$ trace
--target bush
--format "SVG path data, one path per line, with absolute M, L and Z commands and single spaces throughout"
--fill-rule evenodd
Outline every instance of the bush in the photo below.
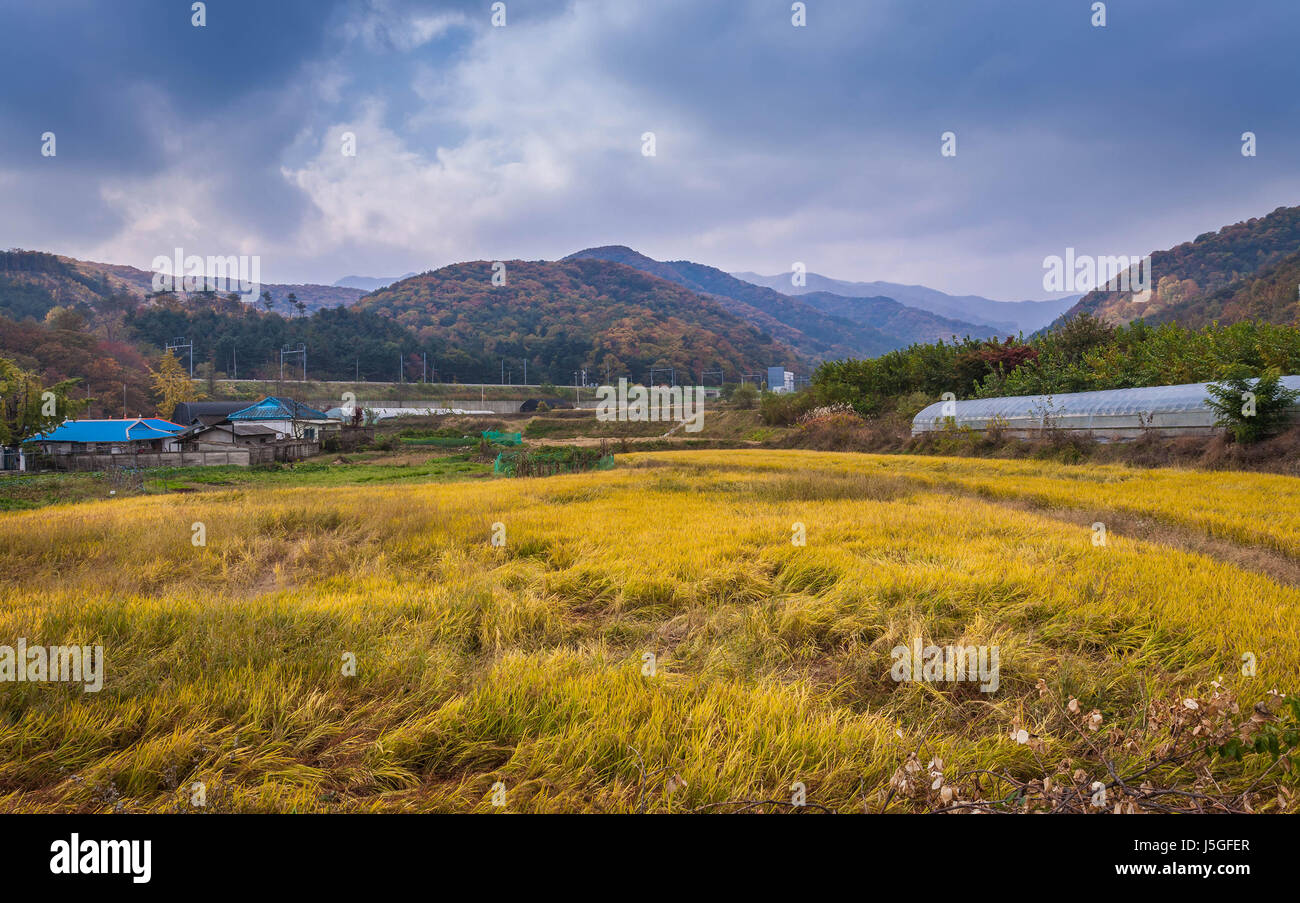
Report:
M 867 420 L 848 407 L 836 404 L 807 412 L 801 419 L 797 428 L 774 442 L 778 447 L 799 448 L 827 451 L 887 452 L 901 451 L 908 440 L 908 424 L 892 416 Z
M 802 391 L 797 393 L 781 394 L 767 392 L 762 394 L 761 405 L 761 415 L 764 422 L 772 426 L 789 426 L 796 422 L 817 403 L 811 391 Z
M 916 391 L 902 396 L 897 400 L 895 411 L 899 416 L 910 420 L 914 418 L 918 413 L 936 400 L 923 392 Z
M 760 394 L 757 388 L 751 384 L 744 384 L 736 387 L 731 396 L 731 401 L 738 407 L 746 410 L 753 409 L 758 402 Z
M 1217 413 L 1216 424 L 1225 428 L 1235 441 L 1244 445 L 1253 444 L 1283 431 L 1288 423 L 1291 409 L 1300 392 L 1287 389 L 1281 384 L 1281 372 L 1276 368 L 1269 368 L 1258 380 L 1247 377 L 1245 368 L 1235 368 L 1227 379 L 1209 386 L 1210 406 Z

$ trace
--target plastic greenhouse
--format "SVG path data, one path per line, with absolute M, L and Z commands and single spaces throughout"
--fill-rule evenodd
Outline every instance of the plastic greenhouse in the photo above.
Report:
M 1118 441 L 1134 439 L 1148 432 L 1163 436 L 1204 435 L 1214 433 L 1216 415 L 1208 403 L 1208 383 L 1189 384 L 1031 396 L 1008 397 L 940 402 L 929 405 L 913 418 L 912 435 L 945 429 L 950 423 L 953 427 L 984 431 L 995 423 L 1013 435 L 1030 435 L 1048 429 L 1089 432 L 1101 440 Z M 1300 376 L 1287 376 L 1280 381 L 1286 388 L 1300 390 Z

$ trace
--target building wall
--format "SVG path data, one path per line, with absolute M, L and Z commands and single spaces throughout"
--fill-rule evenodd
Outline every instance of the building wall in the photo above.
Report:
M 268 427 L 275 430 L 286 438 L 293 438 L 302 439 L 308 429 L 313 429 L 317 432 L 315 437 L 318 441 L 324 434 L 341 429 L 342 423 L 333 420 L 325 422 L 296 420 L 244 420 L 238 422 Z
M 141 452 L 137 454 L 72 454 L 47 457 L 39 464 L 46 469 L 81 471 L 105 470 L 120 467 L 239 466 L 267 463 L 297 461 L 320 453 L 320 443 L 306 440 L 290 440 L 270 445 L 251 447 L 230 447 L 224 450 L 200 450 L 165 452 Z

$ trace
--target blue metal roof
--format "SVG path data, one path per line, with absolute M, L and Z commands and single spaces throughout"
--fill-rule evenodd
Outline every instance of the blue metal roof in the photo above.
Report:
M 138 441 L 171 437 L 183 431 L 184 427 L 171 421 L 155 418 L 140 418 L 128 420 L 92 420 L 66 421 L 56 428 L 29 441 L 78 442 L 83 443 Z
M 331 419 L 325 413 L 290 399 L 268 396 L 258 403 L 228 415 L 227 419 L 231 421 L 285 420 L 326 420 Z

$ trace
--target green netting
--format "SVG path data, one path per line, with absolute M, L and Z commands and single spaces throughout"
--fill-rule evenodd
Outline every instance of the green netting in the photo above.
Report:
M 614 455 L 600 449 L 571 446 L 553 447 L 500 452 L 494 462 L 493 473 L 509 476 L 540 476 L 596 470 L 609 470 L 615 465 Z
M 482 432 L 483 438 L 492 444 L 517 446 L 522 444 L 522 432 L 505 433 L 497 431 L 487 430 Z

